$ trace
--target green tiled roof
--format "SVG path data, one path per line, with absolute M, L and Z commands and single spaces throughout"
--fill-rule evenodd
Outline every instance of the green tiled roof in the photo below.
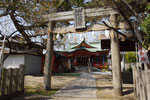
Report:
M 74 52 L 78 50 L 86 50 L 90 52 L 104 51 L 106 51 L 106 49 L 104 50 L 105 49 L 101 49 L 101 42 L 100 41 L 98 42 L 91 42 L 87 43 L 84 39 L 81 43 L 70 43 L 67 49 L 62 52 Z M 90 48 L 83 47 L 75 48 L 76 47 L 82 43 L 83 43 L 83 42 L 92 47 Z

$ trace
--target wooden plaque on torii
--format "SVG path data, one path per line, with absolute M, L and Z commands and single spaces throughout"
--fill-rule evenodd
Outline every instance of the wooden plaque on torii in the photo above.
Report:
M 78 7 L 80 8 L 75 8 L 74 11 L 74 26 L 76 30 L 79 29 L 86 28 L 85 23 L 85 19 L 84 8 L 82 7 Z

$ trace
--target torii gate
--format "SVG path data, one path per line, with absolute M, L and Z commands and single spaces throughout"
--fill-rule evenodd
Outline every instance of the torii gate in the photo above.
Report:
M 53 50 L 53 33 L 61 33 L 59 34 L 68 33 L 73 33 L 87 31 L 101 31 L 107 29 L 109 29 L 105 26 L 96 24 L 97 25 L 87 26 L 85 29 L 85 23 L 84 18 L 97 17 L 109 17 L 110 15 L 110 20 L 112 27 L 117 28 L 117 15 L 118 13 L 116 9 L 112 8 L 97 8 L 87 9 L 77 8 L 78 10 L 82 10 L 82 12 L 79 12 L 75 10 L 73 11 L 61 12 L 44 15 L 45 21 L 49 22 L 48 23 L 48 36 L 46 48 L 47 51 L 46 54 L 44 70 L 45 85 L 45 89 L 48 90 L 50 90 L 51 86 L 50 87 L 51 80 L 52 68 Z M 122 96 L 122 85 L 121 74 L 120 57 L 119 40 L 118 35 L 115 31 L 111 29 L 111 36 L 110 34 L 111 40 L 111 47 L 112 59 L 112 63 L 113 71 L 112 69 L 113 74 L 113 78 L 114 94 Z M 60 28 L 54 28 L 55 24 L 55 22 L 69 21 L 73 21 L 72 20 L 78 21 L 75 23 L 75 27 L 70 27 L 64 28 L 58 29 Z M 78 17 L 79 19 L 75 16 L 76 14 L 81 17 Z M 51 71 L 48 71 L 49 70 Z

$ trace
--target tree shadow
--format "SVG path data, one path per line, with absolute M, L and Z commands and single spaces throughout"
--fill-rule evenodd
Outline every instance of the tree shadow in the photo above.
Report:
M 96 87 L 97 89 L 102 90 L 108 89 L 112 90 L 113 88 L 113 86 L 104 86 L 100 87 Z
M 22 95 L 16 98 L 10 100 L 49 100 L 53 99 L 53 98 L 49 96 L 45 96 L 35 95 Z
M 41 74 L 28 74 L 25 76 L 29 76 L 38 77 L 43 77 L 45 75 Z
M 134 91 L 133 87 L 125 87 L 122 89 L 126 91 L 123 91 L 123 95 L 127 95 L 133 93 Z M 126 89 L 128 90 L 125 90 Z
M 123 95 L 127 95 L 133 93 L 134 91 L 133 87 L 123 87 Z M 103 86 L 101 87 L 95 87 L 99 90 L 107 90 L 105 89 L 113 90 L 113 86 Z

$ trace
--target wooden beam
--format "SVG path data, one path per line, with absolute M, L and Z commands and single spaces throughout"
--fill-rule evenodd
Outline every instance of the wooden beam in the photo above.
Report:
M 105 15 L 105 17 L 110 15 L 111 14 L 118 14 L 118 11 L 116 9 L 112 8 L 94 8 L 90 9 L 85 9 L 85 16 L 86 18 L 93 17 L 104 17 Z M 66 12 L 61 12 L 49 14 L 43 15 L 43 18 L 46 19 L 44 20 L 48 22 L 49 21 L 67 21 L 74 20 L 74 12 L 72 11 L 68 11 Z

